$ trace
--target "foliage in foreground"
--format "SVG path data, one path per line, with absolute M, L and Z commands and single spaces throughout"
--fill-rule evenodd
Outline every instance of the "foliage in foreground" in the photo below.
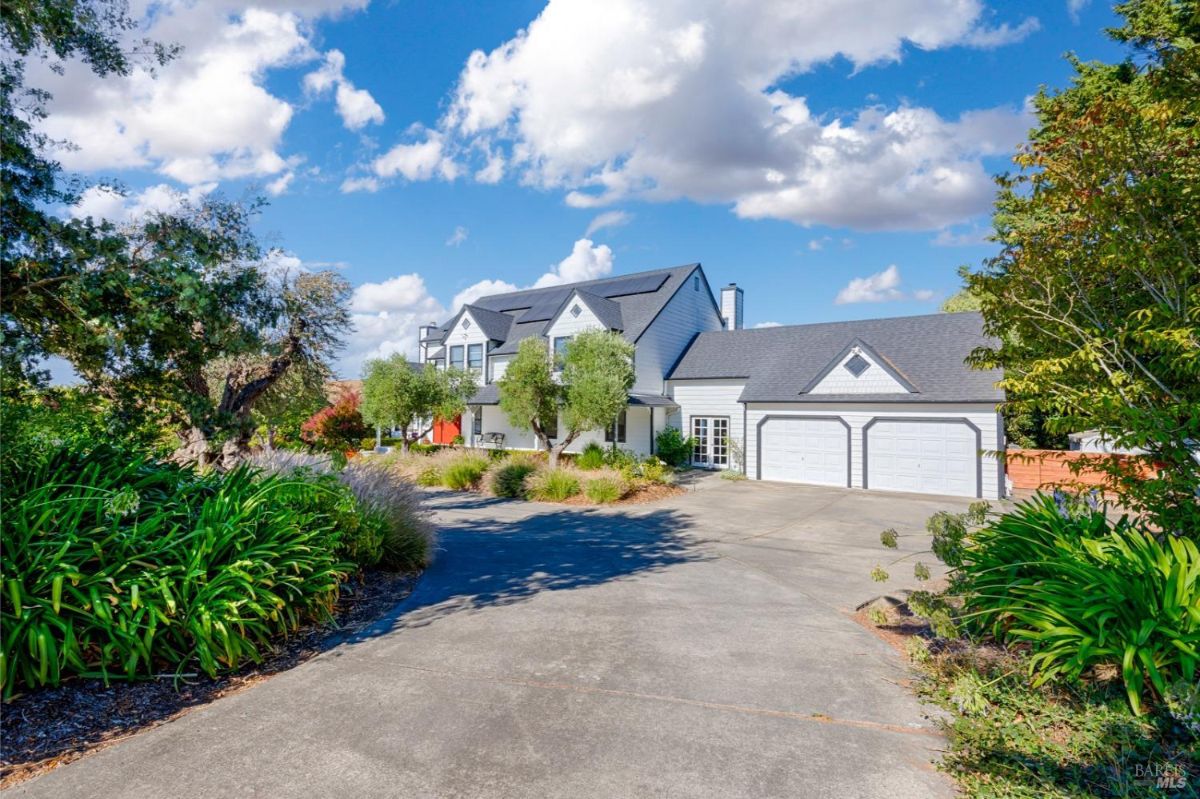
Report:
M 3 499 L 3 591 L 0 595 L 0 617 L 5 631 L 1 672 L 5 696 L 24 686 L 54 685 L 65 675 L 130 678 L 197 667 L 208 675 L 261 659 L 272 638 L 295 629 L 306 620 L 328 618 L 340 583 L 354 566 L 339 557 L 339 534 L 332 519 L 303 509 L 296 500 L 308 486 L 276 476 L 259 478 L 246 466 L 225 474 L 200 475 L 190 470 L 129 458 L 125 453 L 99 450 L 83 456 L 65 451 L 8 486 Z
M 951 714 L 943 724 L 949 743 L 939 767 L 955 778 L 966 795 L 983 799 L 1064 799 L 1187 796 L 1200 784 L 1200 715 L 1189 716 L 1183 711 L 1138 717 L 1130 714 L 1122 691 L 1113 684 L 1098 682 L 1032 687 L 1027 680 L 1028 665 L 1015 656 L 995 649 L 960 646 L 932 656 L 921 639 L 911 639 L 911 650 L 925 677 L 916 684 L 918 693 Z
M 1030 666 L 1039 683 L 1060 678 L 1073 682 L 1097 665 L 1119 666 L 1132 709 L 1141 713 L 1144 688 L 1162 699 L 1176 681 L 1195 682 L 1200 651 L 1200 551 L 1194 541 L 1168 536 L 1160 540 L 1123 518 L 1112 524 L 1101 509 L 1086 508 L 1063 513 L 1052 497 L 1043 495 L 988 523 L 974 533 L 964 553 L 956 590 L 965 600 L 965 617 L 973 628 L 985 630 L 999 641 L 1026 643 L 1033 649 Z
M 986 503 L 977 503 L 967 514 L 937 513 L 928 521 L 933 553 L 950 568 L 948 589 L 941 593 L 916 592 L 908 601 L 913 610 L 929 619 L 937 634 L 952 637 L 959 631 L 988 636 L 1001 643 L 1026 645 L 1032 653 L 1027 663 L 1038 685 L 1054 680 L 1076 684 L 1087 671 L 1106 666 L 1121 676 L 1133 711 L 1143 713 L 1146 692 L 1161 703 L 1175 682 L 1195 683 L 1200 655 L 1200 551 L 1193 540 L 1152 535 L 1125 517 L 1113 522 L 1101 507 L 1057 496 L 1042 495 L 1018 505 L 1013 511 L 988 518 Z M 896 532 L 888 530 L 881 536 L 885 546 L 896 546 Z M 928 579 L 928 568 L 918 563 L 914 570 L 918 579 Z M 877 567 L 875 579 L 887 579 L 887 573 Z

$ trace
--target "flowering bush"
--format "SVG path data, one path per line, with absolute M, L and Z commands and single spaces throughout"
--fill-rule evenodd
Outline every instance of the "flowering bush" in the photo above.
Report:
M 370 432 L 363 419 L 359 409 L 361 402 L 359 394 L 355 392 L 346 392 L 340 396 L 336 402 L 317 412 L 301 426 L 301 437 L 307 443 L 315 447 L 329 452 L 348 453 L 354 450 L 360 440 Z

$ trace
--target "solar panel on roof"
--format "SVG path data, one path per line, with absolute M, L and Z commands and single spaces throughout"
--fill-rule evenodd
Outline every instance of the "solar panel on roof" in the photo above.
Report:
M 524 323 L 539 321 L 546 321 L 550 319 L 566 299 L 569 293 L 568 291 L 554 291 L 534 300 L 533 305 L 520 317 L 519 322 Z
M 593 291 L 607 298 L 653 292 L 658 290 L 668 278 L 668 273 L 636 276 L 616 281 L 605 285 L 593 287 Z

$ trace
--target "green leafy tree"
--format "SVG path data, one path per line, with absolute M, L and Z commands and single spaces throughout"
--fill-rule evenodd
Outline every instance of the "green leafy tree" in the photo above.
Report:
M 335 273 L 280 275 L 268 266 L 249 223 L 258 207 L 214 199 L 170 213 L 156 213 L 122 230 L 105 221 L 61 219 L 55 210 L 78 202 L 82 181 L 68 177 L 48 153 L 54 144 L 36 130 L 49 95 L 24 85 L 24 62 L 29 59 L 80 59 L 100 75 L 126 75 L 139 63 L 164 65 L 177 50 L 150 42 L 127 41 L 127 32 L 137 26 L 123 3 L 79 0 L 18 0 L 4 4 L 0 24 L 5 56 L 0 61 L 2 144 L 0 164 L 0 358 L 6 396 L 48 379 L 41 363 L 49 354 L 64 357 L 91 388 L 112 403 L 115 417 L 136 426 L 148 415 L 161 414 L 180 434 L 176 460 L 227 464 L 244 452 L 253 428 L 253 406 L 293 365 L 325 361 L 349 326 L 347 282 Z M 223 375 L 212 375 L 215 361 L 232 365 Z
M 23 382 L 45 383 L 49 376 L 39 362 L 54 350 L 48 337 L 72 330 L 79 338 L 93 334 L 90 325 L 107 310 L 80 301 L 103 293 L 108 301 L 119 295 L 119 290 L 104 291 L 104 279 L 119 272 L 121 265 L 106 270 L 109 257 L 127 249 L 124 237 L 109 223 L 59 218 L 57 209 L 77 203 L 84 184 L 63 174 L 60 164 L 48 154 L 55 143 L 37 129 L 51 96 L 43 90 L 25 85 L 25 62 L 33 58 L 55 62 L 77 58 L 99 76 L 126 75 L 138 64 L 152 68 L 167 63 L 179 49 L 145 40 L 126 41 L 128 31 L 136 27 L 123 2 L 63 0 L 6 0 L 0 8 L 0 163 L 0 311 L 0 367 L 5 371 L 6 385 L 17 391 Z M 85 290 L 76 284 L 81 271 L 95 272 Z
M 567 345 L 560 376 L 556 379 L 553 360 L 544 340 L 534 337 L 522 341 L 516 355 L 499 382 L 500 404 L 514 426 L 533 431 L 541 447 L 548 452 L 551 466 L 556 466 L 560 456 L 584 431 L 604 429 L 615 421 L 628 402 L 628 391 L 634 384 L 633 345 L 616 333 L 597 330 L 580 333 Z M 563 428 L 553 444 L 547 433 L 560 411 Z
M 1001 178 L 993 226 L 1002 252 L 968 277 L 968 289 L 979 298 L 988 331 L 1002 343 L 976 352 L 972 362 L 984 368 L 1003 367 L 1010 407 L 1047 414 L 1047 424 L 1058 433 L 1095 428 L 1118 446 L 1146 449 L 1149 480 L 1116 459 L 1100 460 L 1124 504 L 1151 517 L 1163 530 L 1200 535 L 1200 459 L 1200 216 L 1200 18 L 1195 0 L 1141 0 L 1116 6 L 1125 23 L 1110 34 L 1133 47 L 1136 56 L 1118 65 L 1072 60 L 1077 74 L 1070 89 L 1042 93 L 1034 100 L 1039 123 L 1015 159 L 1020 173 Z
M 430 432 L 436 419 L 453 419 L 465 411 L 467 402 L 478 389 L 474 373 L 459 369 L 438 370 L 431 364 L 416 369 L 398 352 L 386 359 L 367 361 L 363 385 L 363 417 L 369 424 L 401 430 L 402 450 L 407 452 L 411 444 Z
M 271 450 L 280 445 L 288 446 L 301 443 L 301 426 L 310 416 L 326 404 L 326 382 L 332 378 L 332 371 L 326 364 L 309 360 L 294 365 L 285 371 L 284 375 L 264 392 L 253 405 L 251 419 L 264 447 Z

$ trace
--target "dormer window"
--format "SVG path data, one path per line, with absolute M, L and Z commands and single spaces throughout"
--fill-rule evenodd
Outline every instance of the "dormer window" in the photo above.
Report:
M 855 353 L 851 358 L 844 363 L 844 368 L 856 378 L 860 377 L 863 373 L 869 369 L 872 364 L 859 354 Z

